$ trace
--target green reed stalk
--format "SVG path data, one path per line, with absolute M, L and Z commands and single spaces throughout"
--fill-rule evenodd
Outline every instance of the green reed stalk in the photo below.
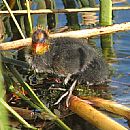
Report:
M 9 6 L 7 2 L 5 1 L 7 0 L 3 0 L 3 1 L 5 4 L 12 18 L 18 29 L 23 39 L 25 39 L 25 37 L 16 19 Z
M 112 24 L 112 0 L 100 0 L 100 25 L 103 26 L 107 26 Z M 110 55 L 110 53 L 111 51 L 111 54 L 114 54 L 113 47 L 113 39 L 112 34 L 105 34 L 107 35 L 103 35 L 99 38 L 101 38 L 101 43 L 102 51 L 104 55 L 104 56 L 106 59 L 110 58 L 110 56 L 114 57 L 112 56 L 114 55 Z
M 36 130 L 38 129 L 34 127 L 29 124 L 16 112 L 1 98 L 0 99 L 0 103 L 14 115 L 18 120 L 28 128 L 35 130 Z M 7 129 L 2 129 L 5 130 Z M 1 129 L 0 128 L 0 130 L 1 130 Z
M 42 109 L 44 109 L 45 112 L 47 112 L 51 119 L 59 126 L 63 129 L 66 130 L 72 130 L 65 124 L 55 115 L 44 105 L 34 92 L 28 84 L 23 81 L 20 75 L 17 71 L 17 70 L 13 68 L 15 67 L 8 66 L 10 70 L 12 73 L 13 75 L 14 73 L 15 78 L 18 80 L 21 85 L 28 93 L 31 98 L 37 105 L 38 106 Z
M 8 121 L 7 114 L 6 110 L 2 103 L 0 101 L 0 130 L 7 130 L 8 125 Z M 3 99 L 5 92 L 3 82 L 2 68 L 1 63 L 1 59 L 0 62 L 0 100 L 5 100 Z
M 100 0 L 100 25 L 102 26 L 111 25 L 112 23 L 112 0 Z
M 26 0 L 27 7 L 28 19 L 30 28 L 30 32 L 32 35 L 32 23 L 30 10 L 30 5 L 28 0 Z

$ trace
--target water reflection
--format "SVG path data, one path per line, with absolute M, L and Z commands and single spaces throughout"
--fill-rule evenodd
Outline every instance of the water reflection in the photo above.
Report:
M 126 0 L 112 0 L 113 4 L 120 3 L 126 3 L 128 1 Z
M 83 12 L 85 13 L 81 13 L 82 21 L 81 25 L 83 26 L 87 26 L 91 27 L 97 24 L 98 20 L 98 15 L 97 17 L 96 12 Z

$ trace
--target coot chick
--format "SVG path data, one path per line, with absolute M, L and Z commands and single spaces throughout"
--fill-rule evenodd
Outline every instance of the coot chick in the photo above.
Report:
M 77 83 L 76 82 L 80 84 L 95 85 L 100 84 L 106 82 L 106 81 L 108 77 L 108 68 L 104 60 L 103 59 L 96 50 L 89 45 L 87 39 L 79 39 L 67 37 L 51 38 L 49 38 L 48 33 L 42 29 L 38 29 L 33 33 L 32 38 L 32 45 L 31 47 L 26 54 L 26 59 L 27 61 L 37 73 L 53 73 L 59 76 L 65 77 L 65 84 L 67 83 L 69 79 L 74 79 L 75 83 L 74 81 L 73 86 Z

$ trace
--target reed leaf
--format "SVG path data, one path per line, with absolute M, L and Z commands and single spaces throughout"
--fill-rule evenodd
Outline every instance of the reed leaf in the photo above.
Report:
M 28 94 L 37 105 L 42 109 L 44 109 L 44 111 L 48 113 L 51 119 L 53 119 L 54 122 L 63 129 L 66 130 L 70 130 L 70 128 L 65 124 L 55 115 L 43 104 L 31 88 L 28 84 L 23 81 L 20 75 L 17 71 L 17 70 L 13 68 L 15 67 L 10 66 L 8 66 L 10 70 L 14 76 L 19 82 L 24 89 L 28 92 Z
M 0 97 L 0 102 L 4 107 L 5 105 L 5 108 L 9 110 L 23 125 L 24 123 L 24 126 L 33 130 L 37 130 L 38 129 L 34 127 L 29 124 L 16 112 L 1 98 Z
M 0 103 L 0 130 L 6 130 L 8 126 L 8 122 L 7 113 L 5 108 L 1 102 Z M 0 99 L 4 101 L 3 97 L 4 97 L 5 92 L 3 82 L 3 77 L 2 72 L 1 59 L 0 61 Z

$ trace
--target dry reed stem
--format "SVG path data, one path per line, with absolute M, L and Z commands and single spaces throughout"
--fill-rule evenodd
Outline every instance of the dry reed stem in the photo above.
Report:
M 94 103 L 94 106 L 102 108 L 108 111 L 124 117 L 130 120 L 130 108 L 127 107 L 123 105 L 117 103 L 113 101 L 107 100 L 101 98 L 95 97 L 86 97 L 87 100 L 92 101 L 90 102 Z M 80 97 L 83 99 L 84 99 L 86 98 L 84 98 Z
M 30 10 L 30 13 L 33 14 L 40 14 L 55 13 L 71 13 L 86 12 L 94 12 L 99 11 L 99 8 L 82 8 L 80 9 L 44 9 L 34 10 Z M 12 13 L 15 14 L 27 14 L 27 10 L 12 10 Z M 129 10 L 130 8 L 129 6 L 125 7 L 112 7 L 112 10 Z M 0 14 L 9 14 L 9 12 L 7 11 L 0 11 Z
M 98 111 L 90 105 L 85 102 L 85 100 L 81 100 L 81 99 L 75 96 L 72 96 L 70 99 L 70 104 L 69 109 L 73 111 L 73 112 L 77 114 L 81 117 L 89 122 L 101 130 L 127 130 L 127 128 L 126 128 L 113 120 L 105 115 Z
M 91 29 L 86 29 L 74 31 L 60 33 L 50 34 L 51 39 L 52 38 L 61 37 L 66 37 L 81 38 L 85 38 L 99 35 L 112 33 L 122 31 L 130 30 L 130 22 L 126 22 L 124 23 L 111 25 L 111 26 L 104 27 L 100 27 Z M 15 49 L 26 46 L 30 46 L 31 44 L 31 38 L 25 38 L 27 39 L 23 39 L 10 42 L 2 43 L 0 45 L 0 50 L 8 50 Z

